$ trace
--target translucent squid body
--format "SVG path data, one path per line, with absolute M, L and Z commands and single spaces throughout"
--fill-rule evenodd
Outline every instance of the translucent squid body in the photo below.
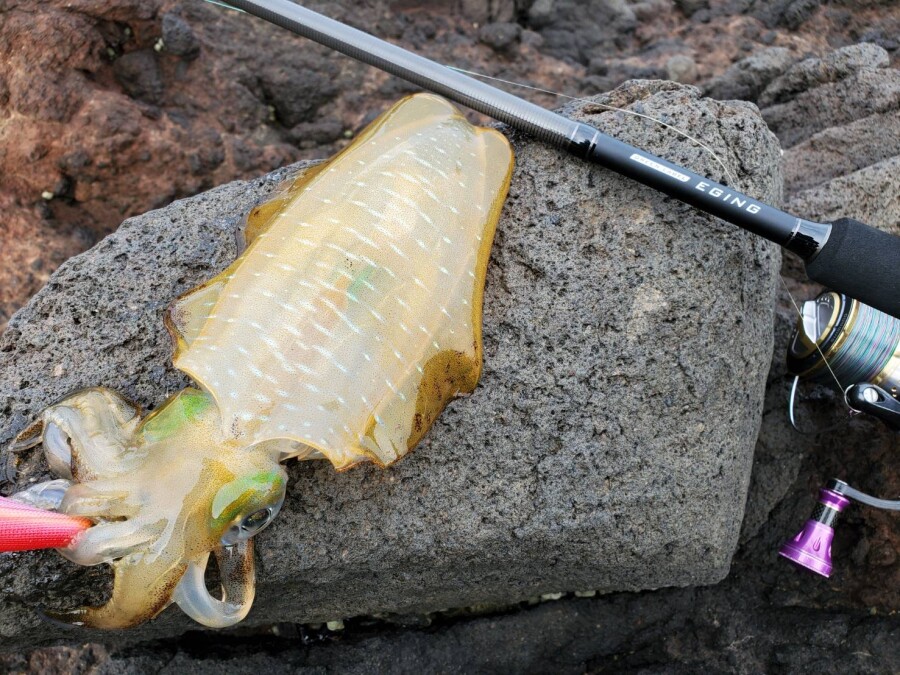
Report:
M 246 616 L 254 596 L 254 562 L 251 537 L 272 522 L 285 499 L 286 475 L 280 463 L 289 458 L 327 458 L 339 471 L 368 460 L 387 467 L 415 446 L 450 399 L 475 388 L 481 372 L 481 310 L 486 267 L 496 224 L 508 189 L 513 159 L 509 144 L 499 132 L 470 125 L 456 109 L 438 96 L 420 94 L 402 100 L 365 130 L 354 143 L 326 163 L 307 171 L 274 199 L 256 208 L 248 217 L 245 252 L 221 274 L 173 302 L 166 323 L 176 342 L 173 364 L 192 377 L 199 387 L 184 389 L 147 417 L 119 395 L 103 387 L 81 391 L 50 407 L 19 437 L 19 447 L 42 443 L 52 470 L 61 478 L 21 496 L 28 502 L 42 495 L 61 513 L 90 519 L 94 524 L 59 552 L 80 565 L 112 564 L 115 574 L 113 594 L 105 605 L 54 614 L 60 620 L 95 627 L 121 629 L 152 618 L 173 601 L 195 620 L 212 628 L 232 625 Z M 216 556 L 222 582 L 221 600 L 208 593 L 203 576 L 211 552 Z

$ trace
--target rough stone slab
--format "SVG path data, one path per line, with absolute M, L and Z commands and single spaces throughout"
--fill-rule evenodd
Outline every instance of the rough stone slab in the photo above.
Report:
M 714 98 L 726 100 L 734 99 L 755 101 L 768 84 L 783 73 L 794 62 L 794 57 L 789 49 L 782 47 L 770 47 L 734 63 L 721 75 L 713 79 L 704 86 L 705 93 Z
M 248 624 L 324 620 L 371 613 L 412 613 L 476 603 L 504 603 L 547 592 L 587 589 L 628 590 L 713 583 L 726 575 L 737 542 L 772 345 L 772 300 L 780 256 L 774 246 L 610 173 L 513 134 L 518 164 L 492 256 L 485 301 L 485 373 L 476 394 L 452 404 L 417 451 L 388 471 L 364 466 L 338 475 L 325 463 L 294 464 L 287 502 L 276 523 L 258 538 L 259 589 Z M 247 183 L 233 183 L 128 221 L 95 248 L 65 264 L 0 337 L 0 445 L 4 446 L 41 408 L 73 389 L 102 383 L 151 408 L 187 382 L 171 365 L 161 314 L 175 296 L 213 275 L 236 254 L 235 233 L 243 213 L 271 192 L 287 170 Z M 631 82 L 603 99 L 686 128 L 718 152 L 743 191 L 777 203 L 781 187 L 778 145 L 752 105 L 701 100 L 696 89 L 667 83 Z M 149 625 L 117 635 L 59 628 L 39 621 L 33 609 L 99 601 L 108 589 L 105 570 L 80 568 L 48 552 L 0 556 L 0 634 L 3 650 L 59 639 L 139 640 L 185 632 L 193 626 L 179 611 L 169 610 Z M 587 104 L 567 111 L 623 139 L 720 180 L 722 169 L 709 154 L 651 122 Z M 46 476 L 37 452 L 9 462 L 18 487 Z
M 866 68 L 887 68 L 890 64 L 890 56 L 882 47 L 869 43 L 861 43 L 844 47 L 819 58 L 809 58 L 793 65 L 781 76 L 772 81 L 765 89 L 759 98 L 759 104 L 763 107 L 785 102 L 794 98 L 798 95 L 822 85 L 841 80 L 853 75 Z
M 800 192 L 790 199 L 786 208 L 793 213 L 803 213 L 805 217 L 821 222 L 829 222 L 851 212 L 854 217 L 872 226 L 895 233 L 899 230 L 900 198 L 900 155 L 898 155 Z M 852 195 L 851 200 L 846 199 L 848 194 Z
M 785 152 L 784 169 L 786 194 L 810 188 L 832 179 L 841 177 L 880 161 L 900 155 L 900 109 L 895 109 L 887 113 L 872 115 L 843 126 L 831 127 L 820 132 Z
M 900 100 L 900 71 L 893 69 L 881 69 L 872 67 L 859 70 L 847 78 L 803 92 L 787 102 L 773 105 L 765 109 L 764 116 L 769 126 L 778 136 L 785 147 L 791 147 L 809 138 L 819 131 L 838 124 L 845 124 L 873 115 L 896 109 Z

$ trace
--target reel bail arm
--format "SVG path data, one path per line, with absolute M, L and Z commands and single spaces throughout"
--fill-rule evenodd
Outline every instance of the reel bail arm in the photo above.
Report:
M 846 396 L 848 404 L 854 409 L 871 415 L 879 419 L 894 431 L 900 432 L 900 402 L 882 388 L 870 383 L 855 384 L 847 390 Z
M 787 370 L 799 379 L 834 385 L 845 395 L 846 403 L 852 410 L 867 413 L 879 419 L 895 430 L 900 431 L 900 320 L 892 317 L 843 294 L 830 291 L 802 304 L 799 319 L 788 349 Z M 793 388 L 789 408 L 793 409 Z

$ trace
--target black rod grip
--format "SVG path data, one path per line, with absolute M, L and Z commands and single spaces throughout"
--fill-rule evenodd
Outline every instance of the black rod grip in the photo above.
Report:
M 900 284 L 898 280 L 900 269 L 900 238 L 849 218 L 841 218 L 832 223 L 832 230 L 822 250 L 805 266 L 809 278 L 830 288 L 843 293 L 896 318 L 900 318 Z

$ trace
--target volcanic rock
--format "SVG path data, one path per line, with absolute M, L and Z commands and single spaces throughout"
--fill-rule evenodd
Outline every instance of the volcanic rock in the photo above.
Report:
M 715 583 L 726 575 L 737 542 L 772 343 L 772 301 L 780 255 L 770 244 L 600 168 L 593 167 L 513 133 L 517 164 L 488 273 L 484 323 L 486 370 L 475 395 L 452 403 L 415 453 L 387 471 L 366 465 L 338 475 L 326 462 L 291 464 L 288 499 L 276 523 L 258 538 L 259 592 L 246 626 L 284 621 L 322 621 L 372 613 L 409 614 L 477 603 L 499 605 L 542 594 L 589 589 L 612 591 Z M 94 385 L 110 386 L 150 409 L 188 382 L 172 366 L 162 314 L 174 297 L 217 273 L 235 256 L 241 217 L 294 171 L 288 168 L 250 182 L 233 183 L 131 219 L 90 251 L 65 263 L 0 337 L 0 446 L 4 447 L 43 407 L 72 390 Z M 702 139 L 725 164 L 740 189 L 768 202 L 780 199 L 779 148 L 753 106 L 701 99 L 696 89 L 671 83 L 632 82 L 597 101 L 660 117 Z M 4 649 L 24 648 L 40 640 L 97 640 L 100 634 L 42 623 L 33 610 L 100 602 L 108 588 L 105 569 L 76 567 L 50 552 L 0 556 L 0 632 Z M 645 120 L 583 102 L 565 113 L 711 177 L 725 179 L 712 154 Z M 186 632 L 193 624 L 177 610 L 169 610 L 149 625 L 102 640 L 139 640 Z M 13 490 L 47 476 L 37 450 L 15 458 L 3 451 Z

